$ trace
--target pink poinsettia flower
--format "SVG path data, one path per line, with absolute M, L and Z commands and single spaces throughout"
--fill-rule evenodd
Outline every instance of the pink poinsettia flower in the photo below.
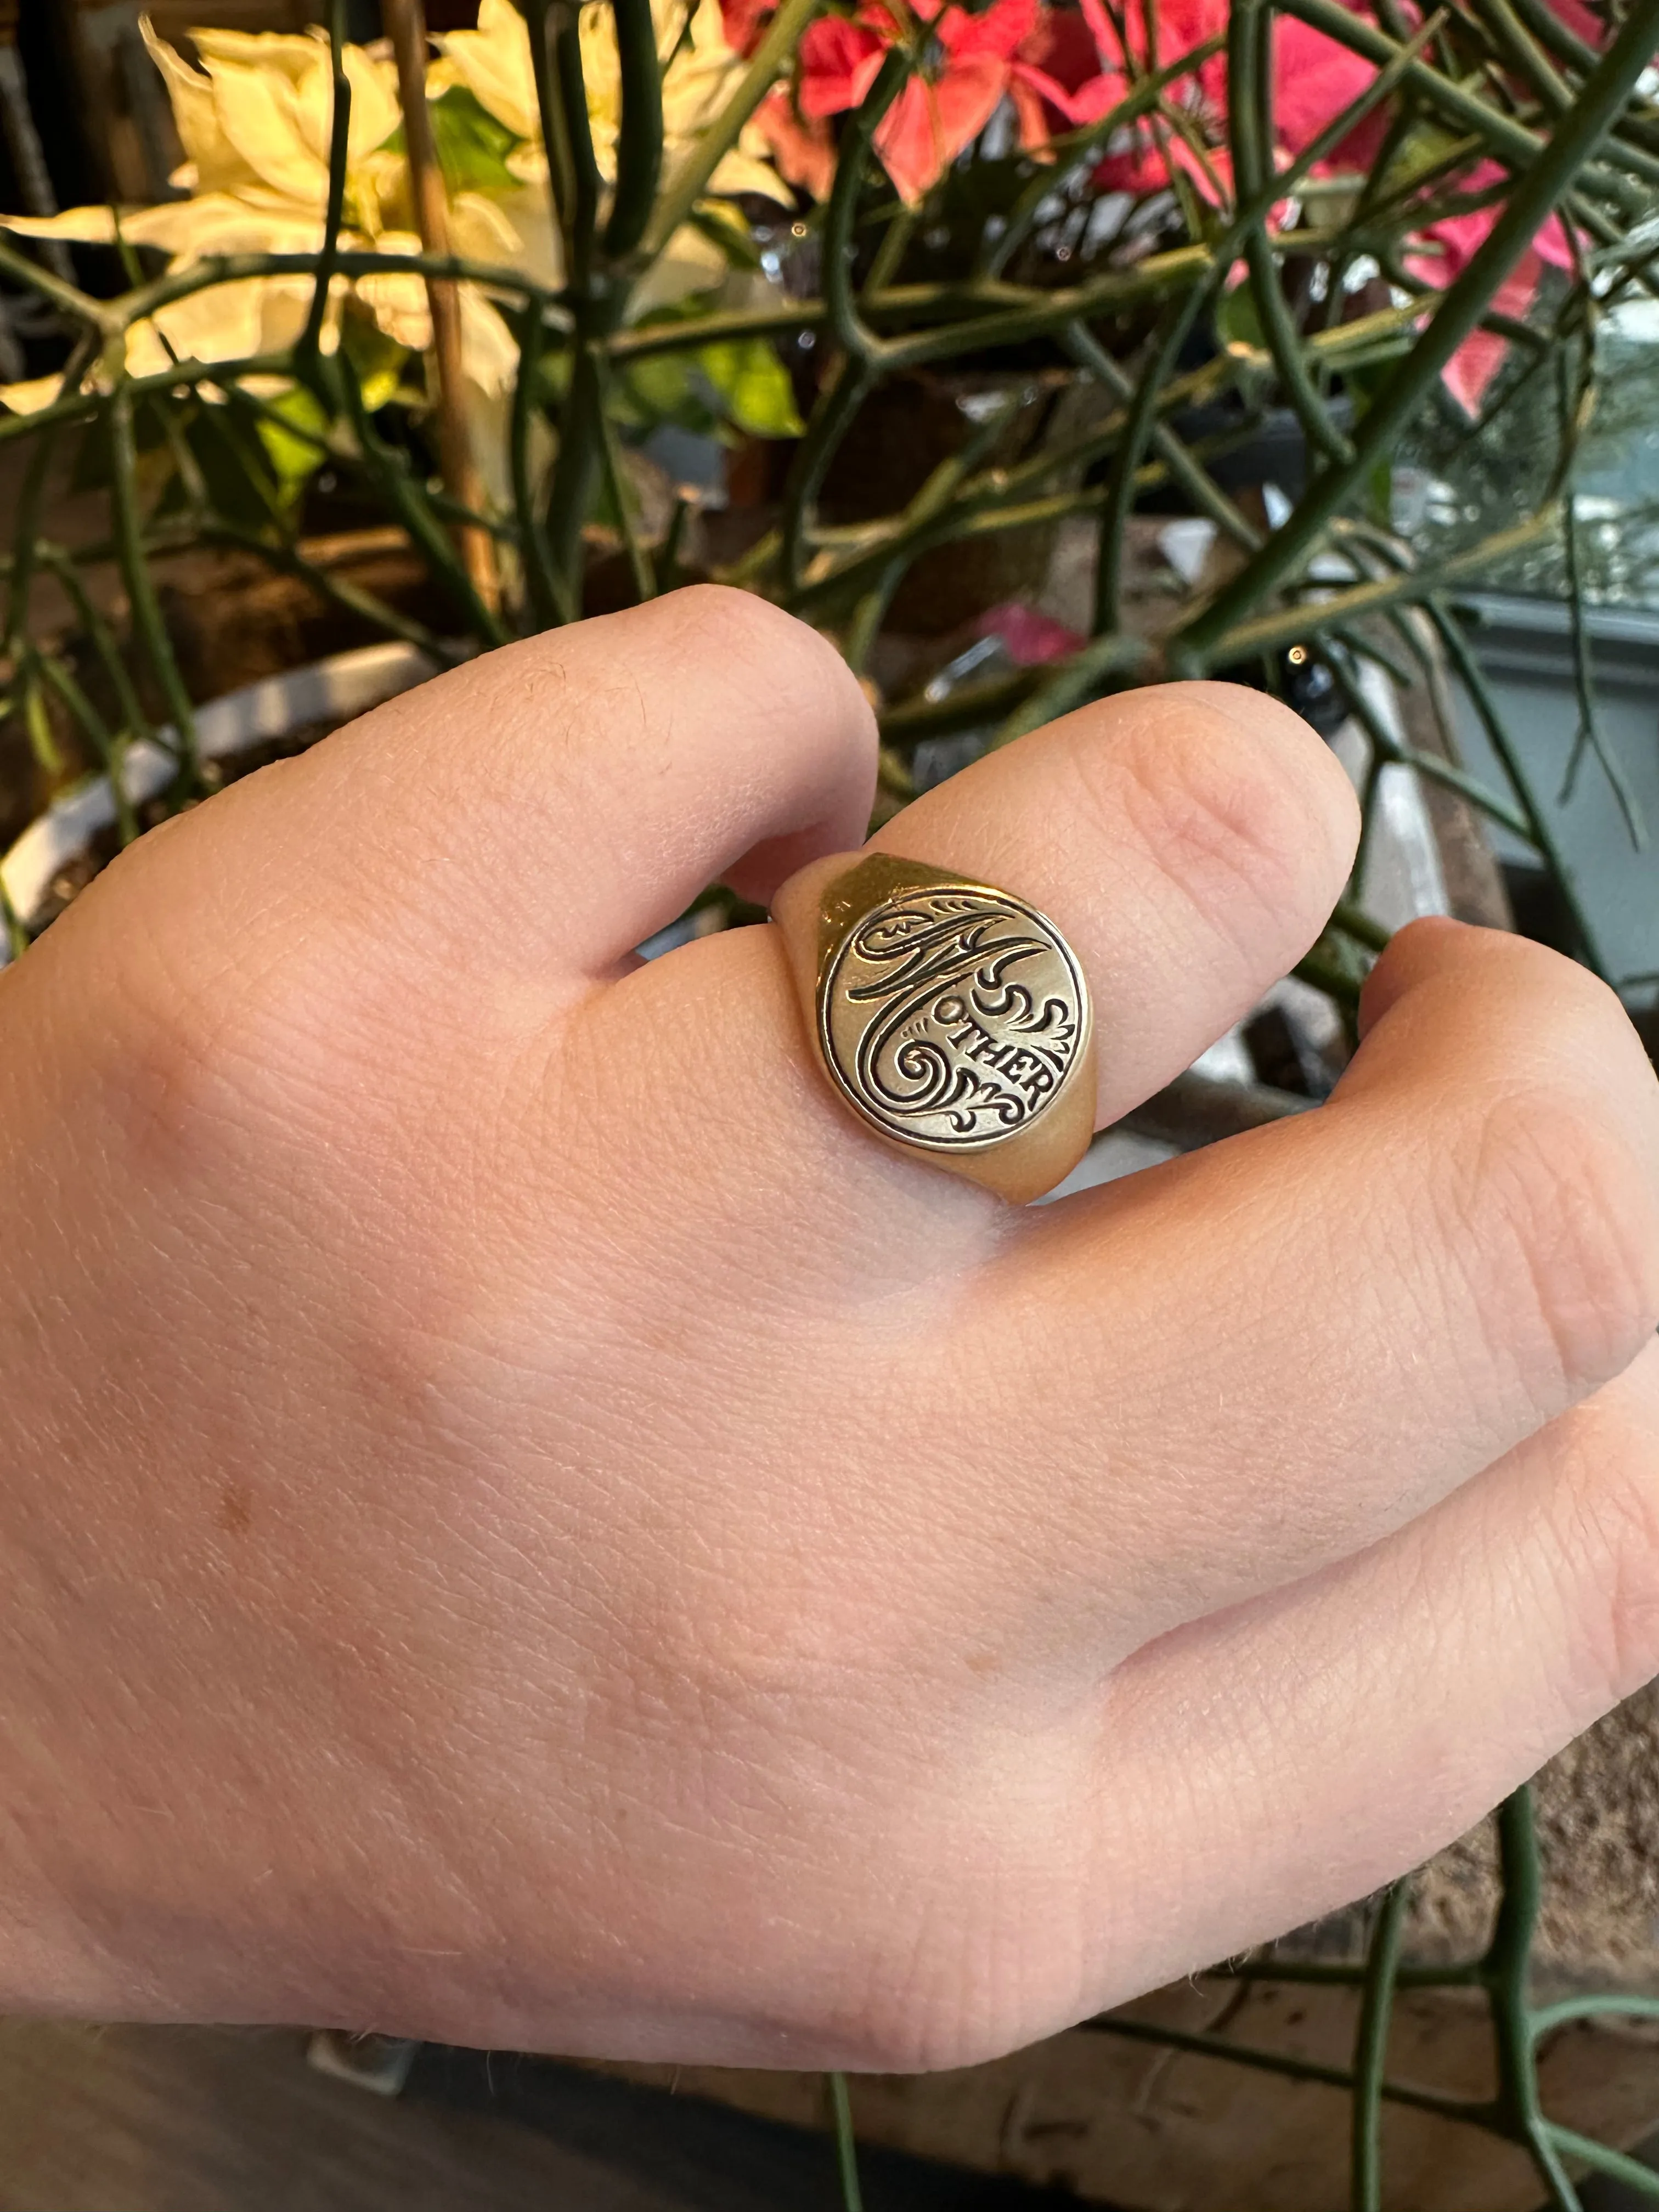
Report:
M 1605 21 L 1581 0 L 1550 0 L 1552 10 L 1564 27 L 1589 46 L 1599 48 L 1605 40 L 1607 27 Z
M 1376 66 L 1332 38 L 1294 17 L 1279 16 L 1273 26 L 1273 125 L 1281 150 L 1293 156 L 1301 153 L 1371 85 L 1377 73 Z M 1379 103 L 1345 137 L 1325 160 L 1314 165 L 1316 173 L 1368 169 L 1384 142 L 1389 121 L 1386 103 Z
M 1292 155 L 1304 150 L 1374 81 L 1374 66 L 1294 18 L 1279 18 L 1274 29 L 1275 125 L 1282 147 Z M 1436 219 L 1417 233 L 1405 258 L 1407 267 L 1422 281 L 1443 289 L 1459 277 L 1490 234 L 1502 210 L 1501 204 Z M 1551 216 L 1504 279 L 1492 301 L 1493 313 L 1522 320 L 1534 302 L 1545 264 L 1571 269 L 1573 256 L 1560 217 Z M 1478 329 L 1458 348 L 1442 375 L 1447 388 L 1471 417 L 1478 414 L 1485 394 L 1506 356 L 1508 342 L 1497 333 Z M 1361 120 L 1328 158 L 1314 165 L 1316 173 L 1368 169 L 1380 151 L 1388 127 L 1388 113 L 1380 106 Z M 1461 191 L 1474 195 L 1506 183 L 1508 174 L 1497 162 L 1482 159 L 1457 179 Z M 1597 44 L 1605 29 L 1577 0 L 1550 0 L 1558 15 L 1582 35 L 1588 35 L 1577 17 L 1593 28 Z
M 1012 660 L 1019 667 L 1040 666 L 1073 655 L 1088 642 L 1083 635 L 1022 603 L 1009 600 L 990 608 L 976 622 L 973 629 L 975 638 L 999 637 Z
M 1441 289 L 1456 281 L 1486 239 L 1502 210 L 1501 204 L 1439 218 L 1419 231 L 1406 259 L 1407 267 L 1421 280 Z M 1492 303 L 1493 312 L 1516 320 L 1523 319 L 1534 299 L 1545 264 L 1570 270 L 1574 258 L 1559 216 L 1551 216 L 1498 288 Z M 1508 343 L 1500 334 L 1476 329 L 1459 347 L 1442 375 L 1447 387 L 1470 416 L 1478 415 L 1485 394 L 1507 354 Z M 1481 161 L 1461 181 L 1465 191 L 1475 193 L 1505 181 L 1506 173 L 1495 161 Z

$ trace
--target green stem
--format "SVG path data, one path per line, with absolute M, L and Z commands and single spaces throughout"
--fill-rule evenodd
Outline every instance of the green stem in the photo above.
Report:
M 1402 86 L 1451 123 L 1477 134 L 1487 149 L 1513 169 L 1528 169 L 1545 152 L 1551 141 L 1468 89 L 1465 83 L 1419 59 L 1406 67 Z M 1396 62 L 1405 49 L 1363 15 L 1336 0 L 1275 0 L 1280 12 L 1296 17 L 1381 68 Z
M 1555 834 L 1547 806 L 1534 788 L 1532 780 L 1490 686 L 1462 631 L 1443 599 L 1436 592 L 1423 603 L 1525 816 L 1528 837 L 1542 855 L 1572 917 L 1584 963 L 1606 981 L 1611 971 L 1577 882 L 1576 872 Z
M 1659 2021 L 1659 1997 L 1632 1992 L 1599 1992 L 1568 1997 L 1533 2011 L 1530 2031 L 1537 2042 L 1563 2026 L 1593 2018 L 1618 2017 Z
M 1249 551 L 1254 551 L 1261 541 L 1260 532 L 1210 475 L 1187 445 L 1167 423 L 1160 421 L 1152 427 L 1149 442 L 1170 476 L 1199 514 L 1213 521 L 1223 534 Z M 1136 390 L 1133 382 L 1090 332 L 1079 324 L 1066 329 L 1062 341 L 1073 358 L 1121 404 L 1127 404 Z
M 780 552 L 782 589 L 787 595 L 800 588 L 809 518 L 832 459 L 868 392 L 871 380 L 864 365 L 843 355 L 822 386 L 805 434 L 794 455 L 785 491 Z
M 656 46 L 656 32 L 650 0 L 613 0 L 621 104 L 617 152 L 617 173 L 611 208 L 604 239 L 605 255 L 616 260 L 631 254 L 642 240 L 652 213 L 660 178 L 664 143 L 661 78 Z
M 604 358 L 595 354 L 600 380 L 600 402 L 599 412 L 603 469 L 606 489 L 617 514 L 618 529 L 638 601 L 642 604 L 658 596 L 659 586 L 650 554 L 640 538 L 632 501 L 606 401 Z
M 908 46 L 896 42 L 890 50 L 838 149 L 836 175 L 824 223 L 822 251 L 823 280 L 830 329 L 848 356 L 861 365 L 878 362 L 890 349 L 861 321 L 852 283 L 854 220 L 878 127 L 909 77 L 915 62 Z
M 1269 2072 L 1287 2079 L 1332 2087 L 1352 2094 L 1354 2076 L 1347 2069 L 1234 2043 L 1224 2037 L 1178 2030 L 1118 2014 L 1104 2014 L 1083 2021 L 1083 2028 Z M 1460 2099 L 1385 2081 L 1381 2094 L 1387 2100 L 1496 2132 L 1499 2124 L 1496 2108 L 1485 2101 Z
M 440 667 L 453 663 L 454 655 L 434 634 L 417 620 L 403 613 L 376 594 L 314 563 L 290 544 L 276 542 L 220 518 L 203 522 L 198 533 L 202 542 L 236 548 L 260 559 L 270 568 L 292 577 L 324 599 L 373 624 L 377 629 L 428 653 Z
M 139 834 L 139 827 L 121 772 L 126 741 L 113 735 L 66 665 L 52 655 L 42 655 L 39 665 L 46 678 L 89 740 L 111 791 L 122 847 L 131 844 Z
M 18 500 L 13 540 L 15 550 L 8 586 L 8 605 L 3 635 L 5 653 L 14 655 L 27 629 L 33 576 L 39 548 L 40 516 L 57 436 L 56 425 L 46 429 L 31 454 Z
M 1553 2142 L 1541 2108 L 1528 1984 L 1532 1949 L 1541 1903 L 1541 1869 L 1530 1786 L 1522 1786 L 1505 1801 L 1496 1814 L 1501 1894 L 1494 1930 L 1483 1965 L 1497 2057 L 1499 2111 L 1505 2130 L 1528 2151 L 1557 2212 L 1582 2212 L 1578 2198 Z
M 1269 1959 L 1212 1969 L 1206 1978 L 1358 1988 L 1363 1983 L 1366 1964 Z M 1401 1965 L 1395 1977 L 1395 1988 L 1467 1987 L 1480 1982 L 1480 1961 L 1467 1961 L 1448 1966 Z M 1340 907 L 1332 921 L 1340 921 Z
M 524 0 L 543 144 L 549 167 L 549 189 L 555 223 L 562 240 L 563 268 L 568 281 L 574 268 L 574 214 L 577 191 L 573 151 L 568 143 L 555 48 L 556 33 L 553 0 Z
M 1043 329 L 1131 310 L 1205 274 L 1210 258 L 1203 247 L 1188 246 L 1147 258 L 1131 269 L 1110 271 L 1087 285 L 1063 290 L 1013 286 L 1004 282 L 915 283 L 862 293 L 858 309 L 867 325 L 936 324 L 947 341 L 944 353 L 955 349 L 950 333 L 966 325 L 969 315 L 978 309 L 1000 315 L 1039 315 Z M 613 360 L 622 362 L 702 347 L 708 343 L 820 330 L 829 324 L 826 301 L 810 298 L 766 308 L 723 311 L 696 319 L 638 325 L 617 331 L 607 345 Z
M 1544 2122 L 1543 2131 L 1553 2149 L 1565 2157 L 1573 2158 L 1622 2185 L 1630 2192 L 1659 2201 L 1659 2172 L 1643 2162 L 1556 2123 Z
M 194 712 L 163 621 L 143 545 L 137 490 L 132 390 L 124 374 L 118 374 L 107 407 L 111 454 L 111 501 L 115 552 L 127 596 L 133 629 L 143 647 L 174 725 L 183 786 L 190 793 L 198 786 L 200 768 Z
M 40 561 L 52 570 L 72 601 L 80 623 L 92 641 L 131 735 L 149 738 L 154 732 L 111 627 L 88 592 L 74 560 L 63 549 L 43 540 L 39 548 Z
M 1243 252 L 1261 328 L 1281 386 L 1303 429 L 1310 448 L 1339 462 L 1349 457 L 1349 441 L 1335 426 L 1309 373 L 1299 332 L 1289 309 L 1266 229 L 1274 195 L 1263 205 L 1264 186 L 1279 190 L 1274 170 L 1274 136 L 1271 34 L 1273 13 L 1263 0 L 1233 0 L 1229 25 L 1229 125 L 1237 191 L 1261 213 L 1244 232 Z
M 518 546 L 530 608 L 537 629 L 545 629 L 577 618 L 578 607 L 568 589 L 568 581 L 553 563 L 531 469 L 531 441 L 538 410 L 538 398 L 543 349 L 543 307 L 533 299 L 526 301 L 520 315 L 518 368 L 514 385 L 509 435 L 509 450 Z
M 1004 509 L 1006 518 L 1030 493 L 1057 475 L 1077 475 L 1118 448 L 1126 433 L 1126 416 L 1114 415 L 1085 436 L 1060 447 L 1050 447 L 1013 467 L 996 469 L 961 486 L 948 519 L 928 521 L 926 543 L 903 543 L 903 518 L 890 518 L 844 531 L 820 532 L 817 541 L 824 546 L 850 546 L 839 562 L 790 596 L 788 603 L 795 611 L 841 599 L 863 587 L 901 550 L 915 554 L 951 536 L 1003 526 L 983 520 L 987 509 Z M 1226 386 L 1231 374 L 1225 358 L 1157 386 L 1154 403 L 1161 416 L 1203 403 Z M 726 573 L 728 580 L 747 583 L 763 572 L 776 547 L 764 538 Z M 1339 356 L 1354 326 L 1315 336 L 1309 343 L 1315 352 Z M 1103 353 L 1109 389 L 1136 389 Z M 1067 498 L 1065 512 L 1095 505 L 1095 494 Z M 1134 488 L 1146 488 L 1163 476 L 1163 464 L 1156 472 L 1139 471 Z M 1046 514 L 1022 514 L 1020 520 L 1054 519 L 1060 510 L 1044 501 Z
M 1393 932 L 1352 902 L 1344 900 L 1333 911 L 1330 922 L 1370 950 L 1381 954 L 1391 941 Z M 1399 1984 L 1400 1976 L 1397 1942 L 1393 1960 L 1388 1969 L 1390 1987 Z M 1403 1896 L 1403 1887 L 1399 1885 L 1389 1892 L 1384 1909 L 1384 1917 L 1394 1908 L 1395 1898 Z M 1385 1918 L 1379 1918 L 1377 1937 L 1380 1942 Z M 1375 1951 L 1366 1970 L 1368 1977 L 1376 1959 Z M 1404 1902 L 1397 1909 L 1403 1917 Z
M 603 381 L 601 363 L 595 346 L 585 343 L 575 349 L 569 384 L 560 415 L 558 452 L 550 489 L 545 530 L 550 560 L 558 582 L 559 603 L 580 612 L 584 571 L 583 529 L 591 511 L 604 465 Z
M 414 477 L 404 455 L 381 438 L 368 413 L 356 375 L 343 349 L 321 360 L 319 368 L 335 409 L 349 421 L 369 480 L 453 601 L 466 628 L 489 647 L 507 642 L 507 633 L 499 617 L 483 602 L 458 556 L 453 541 Z
M 883 744 L 887 746 L 909 746 L 923 739 L 994 725 L 1036 688 L 1042 678 L 1040 671 L 1021 671 L 1011 675 L 963 687 L 942 699 L 931 700 L 923 696 L 904 701 L 881 714 L 879 726 Z
M 1571 106 L 1573 94 L 1551 65 L 1546 54 L 1505 0 L 1482 0 L 1480 23 L 1509 64 L 1528 82 L 1543 106 L 1557 116 Z
M 1354 2086 L 1351 2119 L 1351 2201 L 1352 2212 L 1382 2212 L 1381 2118 L 1389 2038 L 1406 1915 L 1410 1896 L 1409 1884 L 1401 1881 L 1386 1893 L 1370 1947 L 1355 2044 Z M 1351 935 L 1358 931 L 1346 922 Z
M 107 337 L 121 325 L 114 303 L 98 301 L 3 241 L 0 240 L 0 275 L 49 301 L 74 320 Z
M 1583 757 L 1587 751 L 1595 758 L 1618 804 L 1632 845 L 1638 853 L 1646 850 L 1648 840 L 1643 811 L 1623 763 L 1602 727 L 1596 698 L 1589 633 L 1579 567 L 1575 494 L 1569 489 L 1561 504 L 1561 526 L 1566 577 L 1575 694 L 1578 714 L 1578 723 L 1557 803 L 1565 806 L 1572 796 Z
M 129 380 L 136 399 L 152 392 L 185 390 L 200 383 L 253 374 L 292 374 L 292 354 L 283 353 L 214 362 L 188 362 L 173 368 Z M 107 402 L 103 393 L 70 390 L 46 407 L 29 413 L 0 416 L 0 447 L 35 435 L 58 425 L 86 424 L 97 417 Z
M 551 55 L 563 145 L 568 150 L 571 181 L 567 266 L 570 290 L 580 301 L 593 281 L 594 249 L 603 185 L 593 148 L 580 40 L 580 9 L 577 0 L 555 0 L 548 15 L 551 28 Z
M 1304 565 L 1330 523 L 1380 458 L 1391 452 L 1462 342 L 1475 329 L 1496 291 L 1594 149 L 1650 58 L 1659 15 L 1659 0 L 1638 0 L 1555 139 L 1518 180 L 1504 212 L 1459 279 L 1444 293 L 1439 309 L 1412 350 L 1395 368 L 1367 411 L 1348 462 L 1328 468 L 1312 484 L 1280 531 L 1177 636 L 1176 655 L 1202 656 L 1264 596 Z
M 1182 647 L 1181 664 L 1198 672 L 1294 644 L 1402 602 L 1423 602 L 1450 584 L 1484 572 L 1551 533 L 1557 525 L 1554 514 L 1546 511 L 1449 556 L 1429 569 L 1407 569 L 1335 592 L 1322 585 L 1318 595 L 1237 623 L 1199 647 L 1189 635 Z
M 844 2212 L 862 2212 L 862 2197 L 859 2175 L 856 2142 L 847 2081 L 844 2074 L 836 2070 L 828 2075 L 833 2112 L 839 2173 Z
M 1158 106 L 1170 87 L 1224 48 L 1224 37 L 1218 33 L 1141 82 L 1103 117 L 1075 135 L 1054 142 L 1055 164 L 1042 167 L 1015 201 L 1004 229 L 994 238 L 988 234 L 981 245 L 977 273 L 998 277 L 1029 235 L 1044 206 L 1057 197 L 1063 198 L 1073 179 L 1095 161 L 1109 139 Z
M 464 255 L 385 251 L 343 245 L 333 256 L 333 273 L 346 277 L 405 274 L 474 283 L 514 298 L 534 297 L 543 301 L 551 318 L 570 322 L 563 289 L 542 283 L 515 265 L 477 260 Z M 114 326 L 125 331 L 162 307 L 221 284 L 269 276 L 315 276 L 319 258 L 314 252 L 251 252 L 207 256 L 181 266 L 109 304 Z M 227 372 L 228 363 L 181 362 L 182 380 Z M 286 352 L 268 358 L 292 369 L 293 355 Z M 156 372 L 149 380 L 164 388 L 170 380 L 167 372 Z M 250 374 L 257 364 L 251 359 L 238 364 L 238 374 Z
M 1134 480 L 1158 407 L 1158 396 L 1200 311 L 1224 281 L 1235 256 L 1267 219 L 1274 204 L 1321 161 L 1328 156 L 1379 101 L 1388 97 L 1410 63 L 1411 49 L 1402 49 L 1398 57 L 1305 146 L 1283 173 L 1259 175 L 1248 192 L 1242 185 L 1240 204 L 1184 301 L 1174 302 L 1150 348 L 1103 504 L 1097 568 L 1093 627 L 1097 634 L 1109 634 L 1118 629 L 1123 551 L 1134 495 Z M 1237 0 L 1228 35 L 1246 58 L 1255 0 Z M 1274 541 L 1270 538 L 1246 569 L 1268 556 Z
M 1334 636 L 1321 641 L 1321 653 L 1344 683 L 1350 711 L 1360 725 L 1372 747 L 1373 761 L 1368 784 L 1381 782 L 1375 771 L 1383 765 L 1398 763 L 1413 769 L 1420 776 L 1455 793 L 1521 839 L 1532 842 L 1531 819 L 1509 801 L 1486 788 L 1455 764 L 1432 754 L 1416 751 L 1401 743 L 1376 713 L 1352 664 L 1352 647 Z M 1362 864 L 1370 828 L 1369 817 L 1362 822 L 1361 848 L 1352 879 L 1356 884 L 1363 880 Z
M 1109 677 L 1131 675 L 1145 668 L 1152 654 L 1145 640 L 1125 634 L 1097 636 L 1067 660 L 1048 672 L 1030 696 L 1006 717 L 991 744 L 997 749 L 1066 714 L 1096 695 Z
M 1566 27 L 1547 0 L 1514 0 L 1515 12 L 1540 44 L 1582 76 L 1594 69 L 1598 58 L 1596 50 Z
M 295 351 L 295 369 L 304 380 L 312 381 L 319 355 L 343 220 L 345 185 L 349 158 L 351 88 L 344 66 L 345 0 L 330 0 L 328 22 L 332 100 L 328 182 L 323 246 L 316 259 L 312 296 L 304 328 Z

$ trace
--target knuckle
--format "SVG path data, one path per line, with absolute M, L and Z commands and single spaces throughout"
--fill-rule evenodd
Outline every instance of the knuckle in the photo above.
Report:
M 840 726 L 865 729 L 866 741 L 873 746 L 874 720 L 864 693 L 840 653 L 817 630 L 755 593 L 727 586 L 699 583 L 654 604 L 665 609 L 692 654 L 726 684 L 742 684 L 763 706 L 769 729 L 795 722 L 808 731 L 823 725 L 827 706 L 832 704 Z
M 1259 955 L 1264 927 L 1299 949 L 1316 930 L 1341 885 L 1348 860 L 1347 799 L 1333 799 L 1332 777 L 1347 793 L 1342 770 L 1310 732 L 1291 741 L 1224 714 L 1203 696 L 1185 696 L 1188 687 L 1171 687 L 1152 698 L 1125 744 L 1111 749 L 1079 746 L 1075 756 L 1091 808 L 1115 826 L 1127 818 L 1141 844 L 1211 928 Z
M 1569 1620 L 1575 1725 L 1583 1726 L 1587 1714 L 1609 1710 L 1659 1674 L 1659 1407 L 1636 1426 L 1595 1401 L 1575 1418 L 1580 1425 L 1558 1507 L 1564 1524 L 1559 1541 L 1552 1547 L 1556 1572 L 1565 1584 L 1565 1606 Z
M 1540 1357 L 1550 1372 L 1552 1409 L 1562 1387 L 1570 1399 L 1595 1387 L 1627 1366 L 1659 1321 L 1659 1196 L 1648 1168 L 1611 1113 L 1576 1089 L 1538 1083 L 1506 1091 L 1487 1103 L 1479 1121 L 1468 1218 L 1456 1229 L 1492 1340 L 1516 1352 L 1528 1366 Z
M 816 662 L 839 661 L 839 656 L 808 626 L 755 593 L 729 586 L 698 583 L 672 596 L 673 615 L 702 653 L 717 664 L 731 660 L 741 665 L 774 668 L 780 661 L 806 657 Z
M 149 896 L 130 904 L 125 933 L 105 969 L 100 1063 L 125 1138 L 148 1166 L 196 1185 L 224 1170 L 230 1158 L 245 1158 L 249 1146 L 315 1115 L 334 1083 L 351 1081 L 351 1066 L 362 1060 L 363 1021 L 327 930 L 294 939 L 256 915 L 232 915 L 199 884 L 179 896 L 170 884 L 166 897 Z
M 1628 1467 L 1621 1479 L 1608 1486 L 1598 1506 L 1599 1536 L 1608 1565 L 1597 1606 L 1598 1702 L 1610 1708 L 1650 1681 L 1659 1670 L 1659 1439 L 1656 1439 L 1645 1465 Z
M 1077 1928 L 1077 1893 L 1035 1876 L 1029 1889 L 1051 1908 L 1054 1924 L 1039 1927 L 1035 1909 L 1018 1910 L 983 1867 L 963 1880 L 960 1863 L 957 1879 L 945 1883 L 922 1874 L 896 1892 L 884 1883 L 878 1908 L 872 1903 L 846 1985 L 852 1996 L 834 2023 L 835 2039 L 855 2050 L 857 2070 L 915 2074 L 953 2070 L 990 2063 L 1072 2022 L 1090 2009 L 1078 1942 L 1061 1943 L 1055 1929 Z
M 246 1127 L 253 1068 L 243 1032 L 246 992 L 222 999 L 153 963 L 125 994 L 121 1014 L 110 1033 L 125 1135 L 148 1166 L 179 1181 L 198 1181 L 213 1173 L 231 1133 Z

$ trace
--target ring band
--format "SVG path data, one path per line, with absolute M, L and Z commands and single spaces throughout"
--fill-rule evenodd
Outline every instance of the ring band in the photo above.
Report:
M 885 1143 L 1024 1203 L 1053 1188 L 1080 1159 L 1092 1135 L 1095 1095 L 1092 1020 L 1089 991 L 1079 960 L 1052 920 L 1012 893 L 915 861 L 886 854 L 817 862 L 790 880 L 773 907 L 787 939 L 813 1052 L 838 1097 Z

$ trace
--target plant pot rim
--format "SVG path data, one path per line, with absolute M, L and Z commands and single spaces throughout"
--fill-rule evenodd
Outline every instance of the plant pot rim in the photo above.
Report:
M 309 721 L 333 718 L 343 723 L 430 678 L 441 665 L 431 655 L 406 641 L 393 640 L 347 650 L 238 688 L 202 706 L 195 718 L 199 756 L 204 760 L 224 758 L 259 743 L 283 737 Z M 0 859 L 0 878 L 14 910 L 27 924 L 43 904 L 54 876 L 117 817 L 115 793 L 109 775 L 100 771 L 75 784 L 31 823 Z M 130 803 L 139 805 L 161 791 L 176 770 L 176 759 L 164 743 L 171 726 L 156 738 L 137 739 L 127 750 L 121 764 L 122 787 Z M 0 936 L 0 967 L 12 956 Z

